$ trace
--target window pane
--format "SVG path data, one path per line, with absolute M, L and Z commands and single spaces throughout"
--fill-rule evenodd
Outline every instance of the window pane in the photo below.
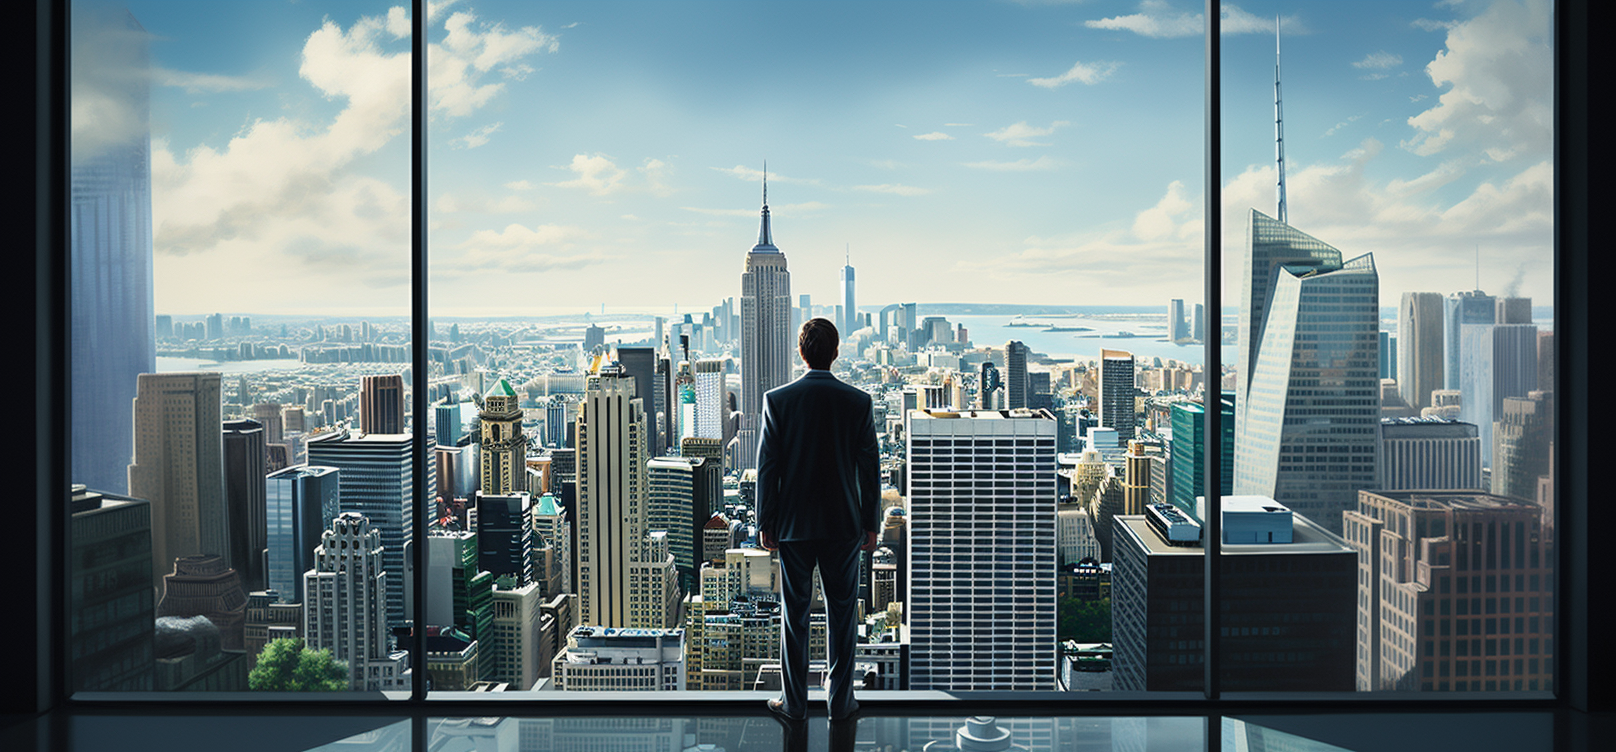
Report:
M 133 2 L 126 5 L 72 4 L 72 235 L 73 479 L 70 586 L 74 690 L 408 690 L 410 662 L 392 635 L 406 623 L 403 553 L 409 540 L 413 483 L 405 397 L 409 382 L 409 25 L 386 5 Z M 303 650 L 330 651 L 319 677 L 294 677 L 292 670 Z
M 840 330 L 834 376 L 870 394 L 880 456 L 879 547 L 858 560 L 856 678 L 865 689 L 1121 689 L 1113 657 L 1113 519 L 1140 514 L 1150 502 L 1192 507 L 1200 475 L 1196 415 L 1208 385 L 1199 365 L 1208 320 L 1202 308 L 1202 45 L 1199 21 L 1187 12 L 1160 35 L 1134 33 L 1132 1 L 1071 6 L 867 4 L 645 4 L 481 2 L 448 10 L 431 25 L 432 399 L 440 491 L 430 546 L 429 628 L 493 658 L 433 684 L 462 689 L 475 679 L 512 689 L 779 689 L 783 592 L 775 556 L 762 549 L 755 507 L 763 393 L 804 373 L 794 339 L 803 320 L 824 316 Z M 1135 690 L 1200 688 L 1199 573 L 1190 586 L 1130 607 Z M 823 673 L 830 617 L 819 597 L 808 607 L 809 672 Z M 1148 657 L 1183 674 L 1167 685 L 1145 683 L 1146 630 L 1165 636 Z
M 1553 686 L 1548 638 L 1553 627 L 1553 480 L 1550 474 L 1553 428 L 1552 3 L 1502 0 L 1459 7 L 1401 3 L 1241 4 L 1250 19 L 1226 18 L 1222 72 L 1224 253 L 1230 301 L 1238 301 L 1234 494 L 1223 503 L 1223 690 L 1490 691 Z M 1504 638 L 1544 639 L 1542 652 Z

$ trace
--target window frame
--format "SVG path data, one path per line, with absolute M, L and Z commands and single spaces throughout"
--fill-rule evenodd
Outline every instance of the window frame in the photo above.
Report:
M 549 708 L 605 714 L 620 711 L 624 701 L 656 712 L 709 714 L 734 708 L 752 712 L 762 692 L 710 697 L 700 693 L 634 692 L 549 697 L 425 692 L 426 671 L 417 671 L 408 698 L 386 699 L 367 693 L 306 694 L 300 693 L 71 693 L 66 589 L 70 390 L 68 278 L 68 0 L 34 0 L 32 43 L 7 52 L 32 75 L 35 189 L 28 200 L 10 208 L 18 225 L 33 227 L 32 287 L 5 304 L 32 313 L 33 328 L 24 335 L 33 348 L 33 432 L 6 437 L 12 455 L 30 466 L 33 504 L 23 516 L 35 546 L 13 546 L 1 561 L 20 574 L 22 598 L 34 602 L 36 618 L 1 627 L 0 633 L 35 644 L 37 659 L 6 693 L 6 704 L 39 712 L 55 707 L 133 712 L 192 712 L 208 707 L 306 710 L 319 703 L 338 713 L 487 714 Z M 1206 528 L 1206 682 L 1203 693 L 1107 693 L 1099 697 L 1053 692 L 873 691 L 865 694 L 873 709 L 900 714 L 953 712 L 965 707 L 1018 714 L 1114 710 L 1207 713 L 1277 705 L 1290 709 L 1348 710 L 1403 709 L 1412 701 L 1422 710 L 1613 708 L 1611 688 L 1592 685 L 1598 668 L 1611 665 L 1611 645 L 1590 639 L 1590 531 L 1610 526 L 1610 508 L 1591 509 L 1588 476 L 1590 448 L 1616 443 L 1589 430 L 1592 279 L 1607 268 L 1590 259 L 1588 173 L 1588 1 L 1558 0 L 1555 10 L 1554 256 L 1555 260 L 1556 422 L 1557 606 L 1556 686 L 1551 699 L 1502 692 L 1460 697 L 1418 692 L 1223 695 L 1217 680 L 1219 535 L 1216 492 Z M 425 0 L 412 0 L 412 363 L 415 373 L 426 373 L 427 304 Z M 1205 302 L 1210 311 L 1222 310 L 1219 12 L 1216 3 L 1206 0 L 1205 79 Z M 1221 443 L 1210 440 L 1204 489 L 1219 489 Z M 426 390 L 416 390 L 412 406 L 418 426 L 427 425 Z M 424 547 L 415 547 L 415 587 L 425 587 Z M 417 469 L 428 461 L 425 430 L 415 435 Z M 411 665 L 424 666 L 424 633 L 416 634 Z M 1221 352 L 1209 343 L 1204 368 L 1221 370 Z M 1220 416 L 1208 413 L 1204 429 L 1215 438 Z M 424 541 L 426 519 L 417 513 L 415 535 Z M 415 504 L 425 508 L 424 487 L 417 485 Z M 424 599 L 416 599 L 417 624 L 424 615 Z

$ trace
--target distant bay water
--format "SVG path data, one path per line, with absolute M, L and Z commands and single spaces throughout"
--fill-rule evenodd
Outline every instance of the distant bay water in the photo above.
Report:
M 1165 315 L 1132 314 L 1120 312 L 1115 314 L 1070 315 L 946 315 L 947 320 L 954 325 L 964 325 L 971 340 L 977 346 L 1001 347 L 1010 340 L 1019 340 L 1035 352 L 1064 360 L 1098 359 L 1102 348 L 1132 352 L 1138 360 L 1148 361 L 1154 358 L 1200 364 L 1205 358 L 1202 344 L 1177 344 L 1166 341 Z M 1221 350 L 1225 364 L 1232 364 L 1235 353 L 1233 346 L 1224 345 Z M 1065 331 L 1084 328 L 1088 331 Z

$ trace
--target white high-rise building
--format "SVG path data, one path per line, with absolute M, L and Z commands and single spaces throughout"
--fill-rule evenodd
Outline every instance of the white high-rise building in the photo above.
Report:
M 1057 650 L 1055 635 L 1056 522 L 1059 485 L 1056 473 L 1056 420 L 1043 410 L 953 412 L 917 410 L 910 413 L 909 455 L 909 633 L 912 639 L 910 688 L 949 690 L 1049 690 L 1055 687 Z
M 1343 263 L 1340 251 L 1254 209 L 1249 214 L 1247 267 L 1239 316 L 1234 483 L 1234 494 L 1273 498 L 1338 535 L 1342 528 L 1342 513 L 1355 507 L 1358 491 L 1376 485 L 1380 414 L 1378 274 L 1369 253 Z
M 641 400 L 635 396 L 633 379 L 611 363 L 589 377 L 577 424 L 578 591 L 580 598 L 580 623 L 603 627 L 639 627 L 671 599 L 677 612 L 677 573 L 665 534 L 655 540 L 648 526 L 649 516 L 646 445 L 641 437 L 648 424 Z M 655 604 L 635 603 L 635 598 L 654 598 Z
M 703 359 L 695 363 L 695 406 L 694 437 L 723 440 L 724 420 L 727 413 L 727 396 L 722 359 Z
M 568 635 L 566 648 L 554 658 L 552 674 L 555 689 L 563 691 L 681 691 L 687 688 L 684 662 L 684 629 L 622 629 L 585 625 L 577 627 Z
M 1381 439 L 1381 478 L 1376 487 L 1382 490 L 1482 489 L 1481 439 L 1476 425 L 1438 417 L 1404 418 L 1383 418 L 1379 426 Z
M 793 333 L 790 329 L 791 313 L 790 276 L 785 255 L 773 244 L 765 181 L 759 240 L 746 256 L 745 269 L 741 277 L 741 408 L 743 423 L 738 435 L 739 441 L 737 464 L 739 470 L 755 467 L 763 394 L 790 381 L 794 348 Z
M 304 634 L 309 648 L 316 650 L 329 649 L 336 660 L 346 663 L 349 671 L 349 689 L 366 691 L 409 690 L 410 674 L 407 652 L 391 650 L 385 605 L 387 573 L 383 569 L 383 545 L 380 531 L 372 527 L 364 515 L 344 511 L 324 533 L 314 555 L 315 567 L 304 574 Z

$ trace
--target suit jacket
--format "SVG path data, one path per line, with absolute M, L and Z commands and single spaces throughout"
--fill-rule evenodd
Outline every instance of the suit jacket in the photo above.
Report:
M 757 467 L 756 505 L 760 529 L 783 541 L 823 539 L 848 540 L 863 537 L 865 531 L 878 531 L 879 493 L 879 450 L 873 420 L 873 400 L 867 393 L 843 382 L 825 370 L 810 370 L 801 378 L 765 393 Z

